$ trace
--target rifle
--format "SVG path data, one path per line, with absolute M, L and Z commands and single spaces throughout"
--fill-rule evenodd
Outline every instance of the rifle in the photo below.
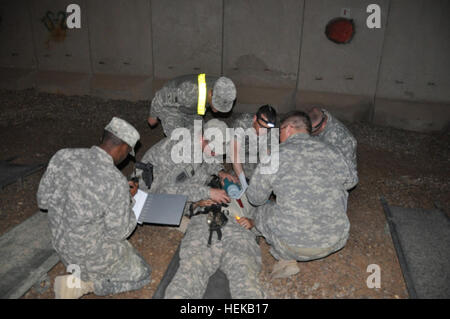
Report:
M 218 240 L 220 241 L 222 237 L 222 233 L 221 228 L 225 226 L 228 220 L 226 213 L 222 212 L 222 207 L 228 207 L 228 204 L 215 204 L 206 207 L 202 210 L 194 214 L 192 208 L 191 204 L 190 211 L 190 217 L 195 216 L 199 214 L 207 214 L 207 223 L 209 227 L 209 235 L 208 242 L 207 246 L 210 247 L 212 240 L 212 236 L 214 232 L 217 232 Z M 217 188 L 221 189 L 222 187 L 220 182 L 220 178 L 216 175 L 212 175 L 214 176 L 208 184 L 209 187 Z
M 133 181 L 137 183 L 139 179 L 136 175 L 136 168 L 142 170 L 142 178 L 148 189 L 150 189 L 153 181 L 153 165 L 150 163 L 145 163 L 137 161 L 135 163 L 134 172 L 134 176 L 130 179 Z

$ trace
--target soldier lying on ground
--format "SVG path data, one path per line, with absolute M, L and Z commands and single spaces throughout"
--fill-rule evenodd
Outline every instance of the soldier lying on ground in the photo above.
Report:
M 259 274 L 261 270 L 261 252 L 256 240 L 256 234 L 245 228 L 238 223 L 238 218 L 253 218 L 252 211 L 244 195 L 242 199 L 243 204 L 246 209 L 240 209 L 235 200 L 231 200 L 229 207 L 213 206 L 205 209 L 209 214 L 198 214 L 192 217 L 180 247 L 180 258 L 179 267 L 174 277 L 165 292 L 165 298 L 202 298 L 204 294 L 210 277 L 219 269 L 223 271 L 228 279 L 231 298 L 264 298 L 264 294 L 259 281 Z
M 199 120 L 204 113 L 208 104 L 213 112 L 221 112 L 226 113 L 232 110 L 234 100 L 236 99 L 236 89 L 234 84 L 228 77 L 222 77 L 206 75 L 204 79 L 205 90 L 200 90 L 198 74 L 180 76 L 169 81 L 157 92 L 152 100 L 148 120 L 149 126 L 155 126 L 160 118 L 164 132 L 167 137 L 171 137 L 171 132 L 178 127 L 190 127 L 195 119 Z M 204 111 L 199 110 L 199 104 L 203 99 Z
M 124 160 L 129 153 L 134 156 L 134 147 L 140 136 L 133 126 L 121 119 L 114 117 L 105 128 L 101 144 L 87 149 L 62 149 L 55 154 L 50 161 L 47 169 L 40 182 L 37 197 L 38 204 L 41 209 L 48 209 L 48 214 L 53 246 L 57 252 L 65 266 L 72 265 L 79 268 L 79 274 L 56 277 L 54 287 L 56 298 L 78 298 L 93 291 L 96 295 L 108 295 L 141 288 L 150 282 L 151 268 L 126 239 L 136 227 L 136 219 L 132 209 L 132 198 L 137 190 L 137 185 L 128 181 L 125 177 L 115 166 Z M 78 285 L 76 275 L 82 276 Z
M 255 215 L 255 219 L 242 218 L 240 222 L 248 228 L 255 226 L 262 234 L 271 246 L 270 252 L 278 261 L 274 267 L 271 278 L 282 278 L 298 273 L 299 269 L 296 261 L 306 261 L 321 258 L 339 250 L 345 245 L 348 237 L 350 225 L 346 212 L 347 206 L 348 190 L 356 184 L 357 180 L 356 172 L 350 167 L 341 152 L 332 146 L 310 137 L 311 124 L 307 114 L 298 111 L 289 114 L 280 126 L 279 167 L 277 174 L 261 174 L 261 163 L 256 169 L 246 193 L 250 203 L 259 206 Z M 272 192 L 276 195 L 276 202 L 266 202 Z

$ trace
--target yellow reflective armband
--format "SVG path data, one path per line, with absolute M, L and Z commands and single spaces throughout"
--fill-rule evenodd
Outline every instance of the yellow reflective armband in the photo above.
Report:
M 206 110 L 206 105 L 207 89 L 205 77 L 205 74 L 199 74 L 198 77 L 198 104 L 197 113 L 200 115 L 204 115 Z

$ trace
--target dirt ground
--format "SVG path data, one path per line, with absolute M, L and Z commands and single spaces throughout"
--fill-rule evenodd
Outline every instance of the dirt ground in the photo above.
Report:
M 358 161 L 359 183 L 349 196 L 348 211 L 351 227 L 349 240 L 342 250 L 324 259 L 300 263 L 300 273 L 287 279 L 270 280 L 269 275 L 275 262 L 264 239 L 260 241 L 263 259 L 263 267 L 260 278 L 268 298 L 409 298 L 380 201 L 382 194 L 390 205 L 417 208 L 440 208 L 448 214 L 450 210 L 449 185 L 450 132 L 428 134 L 411 132 L 364 123 L 346 123 L 358 141 Z M 84 96 L 67 96 L 39 93 L 33 90 L 17 91 L 0 91 L 0 119 L 1 161 L 17 155 L 16 163 L 31 163 L 48 162 L 52 155 L 61 148 L 88 147 L 99 142 L 103 128 L 113 116 L 119 116 L 134 125 L 141 134 L 141 144 L 137 151 L 137 159 L 141 158 L 147 149 L 163 137 L 161 126 L 151 129 L 146 122 L 149 103 L 107 100 Z M 152 282 L 140 290 L 114 295 L 106 298 L 151 298 L 155 291 L 182 237 L 181 233 L 170 227 L 143 225 L 138 227 L 129 239 L 152 267 Z M 0 236 L 38 211 L 36 193 L 43 170 L 26 178 L 23 183 L 11 184 L 0 191 Z M 366 268 L 372 264 L 380 265 L 381 272 L 381 288 L 368 288 L 366 281 L 370 274 Z M 51 287 L 41 294 L 33 287 L 21 298 L 55 298 Z M 59 262 L 49 273 L 52 284 L 55 276 L 65 274 L 64 266 Z M 123 173 L 128 176 L 132 168 L 129 162 L 121 166 Z M 101 298 L 91 294 L 82 298 Z

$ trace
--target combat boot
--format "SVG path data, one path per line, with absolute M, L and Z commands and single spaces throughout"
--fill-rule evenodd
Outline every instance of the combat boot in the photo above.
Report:
M 286 260 L 280 259 L 274 266 L 273 270 L 271 274 L 271 279 L 284 278 L 286 278 L 296 274 L 299 272 L 299 268 L 296 260 Z
M 85 282 L 80 279 L 80 287 L 69 288 L 67 284 L 68 281 L 73 282 L 77 279 L 72 275 L 66 275 L 62 276 L 58 276 L 55 278 L 54 287 L 55 299 L 78 299 L 83 296 L 94 291 L 93 282 Z

